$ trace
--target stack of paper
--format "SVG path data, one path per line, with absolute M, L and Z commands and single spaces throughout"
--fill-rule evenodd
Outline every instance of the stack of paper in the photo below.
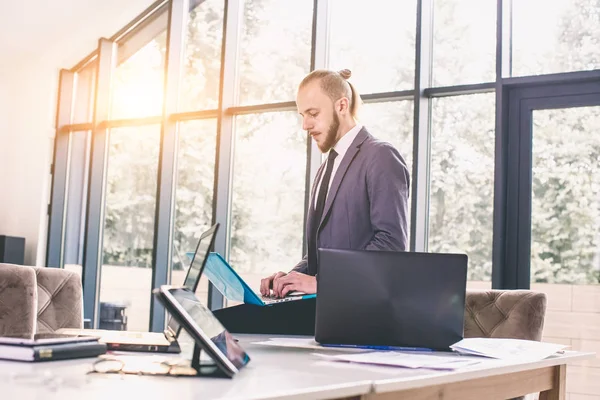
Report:
M 354 363 L 377 365 L 410 368 L 414 369 L 419 368 L 442 370 L 453 370 L 479 363 L 477 359 L 453 356 L 438 356 L 431 354 L 425 354 L 398 352 L 391 352 L 385 351 L 383 352 L 372 352 L 356 354 L 332 355 L 314 354 L 320 357 L 332 361 L 338 361 Z
M 524 361 L 534 361 L 544 359 L 561 351 L 570 346 L 565 345 L 526 340 L 497 338 L 469 338 L 459 341 L 449 347 L 455 351 L 464 354 L 475 355 L 505 360 Z

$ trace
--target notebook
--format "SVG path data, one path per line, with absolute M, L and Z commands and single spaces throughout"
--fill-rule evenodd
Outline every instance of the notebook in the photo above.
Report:
M 61 336 L 56 338 L 32 339 L 28 339 L 5 337 L 0 337 L 0 359 L 35 362 L 89 357 L 94 357 L 106 353 L 107 347 L 105 343 L 100 343 L 96 337 L 75 337 Z

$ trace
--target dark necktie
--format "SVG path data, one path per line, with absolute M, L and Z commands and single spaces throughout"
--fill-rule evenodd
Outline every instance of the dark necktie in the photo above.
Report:
M 330 181 L 335 159 L 338 154 L 331 148 L 328 158 L 325 172 L 322 178 L 312 219 L 312 230 L 310 233 L 308 251 L 308 271 L 310 275 L 316 275 L 317 271 L 317 244 L 318 230 L 323 213 Z M 313 210 L 313 205 L 311 202 L 310 209 Z

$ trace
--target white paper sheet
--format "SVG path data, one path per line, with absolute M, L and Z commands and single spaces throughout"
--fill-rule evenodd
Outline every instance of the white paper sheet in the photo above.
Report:
M 515 339 L 493 338 L 466 338 L 450 346 L 450 348 L 459 353 L 476 355 L 504 360 L 526 361 L 529 360 L 533 361 L 544 359 L 563 350 L 570 346 L 559 344 Z
M 311 337 L 307 338 L 288 338 L 283 337 L 279 338 L 272 338 L 266 341 L 256 342 L 251 343 L 254 344 L 278 347 L 297 348 L 313 349 L 324 350 L 326 349 L 322 346 Z M 353 349 L 341 348 L 328 348 L 325 350 L 344 350 L 348 351 Z

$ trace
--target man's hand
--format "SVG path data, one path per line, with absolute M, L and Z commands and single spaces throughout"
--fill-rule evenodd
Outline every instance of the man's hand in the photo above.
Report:
M 270 296 L 271 290 L 274 280 L 282 277 L 286 275 L 286 273 L 282 272 L 278 272 L 268 277 L 261 280 L 260 291 L 260 293 L 264 296 Z
M 314 276 L 304 274 L 294 271 L 293 271 L 288 274 L 274 279 L 273 286 L 273 291 L 276 297 L 285 297 L 289 292 L 294 291 L 303 292 L 307 294 L 312 294 L 316 293 L 317 289 L 316 277 Z

